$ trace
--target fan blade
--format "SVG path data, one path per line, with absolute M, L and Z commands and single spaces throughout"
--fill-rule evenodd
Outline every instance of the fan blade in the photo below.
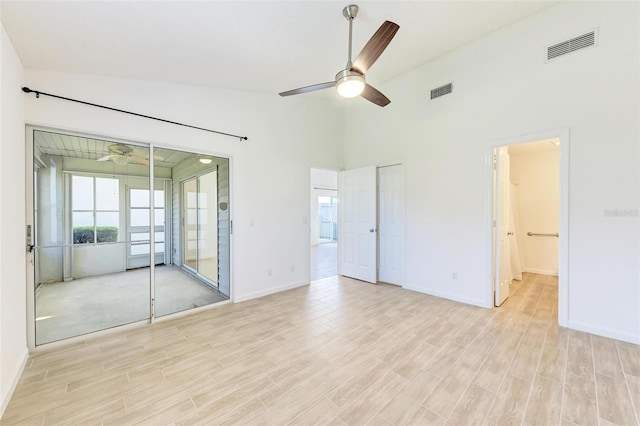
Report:
M 315 91 L 327 88 L 334 87 L 336 83 L 335 84 L 335 80 L 330 82 L 322 83 L 304 87 L 291 90 L 284 92 L 279 93 L 280 96 L 287 96 L 306 93 Z
M 364 75 L 375 62 L 386 48 L 393 38 L 400 27 L 391 21 L 385 21 L 373 35 L 356 58 L 351 69 Z
M 100 158 L 95 161 L 97 161 L 101 162 L 105 161 L 109 161 L 110 159 L 110 155 L 106 155 L 106 156 Z
M 362 97 L 379 106 L 383 107 L 389 104 L 390 100 L 383 94 L 372 86 L 366 84 L 365 88 L 361 94 Z
M 129 156 L 130 159 L 138 163 L 148 166 L 149 162 L 145 154 L 141 153 L 132 152 Z

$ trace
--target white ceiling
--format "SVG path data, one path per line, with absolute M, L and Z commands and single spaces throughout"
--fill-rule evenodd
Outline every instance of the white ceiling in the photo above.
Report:
M 335 74 L 345 66 L 347 57 L 348 23 L 341 13 L 348 1 L 76 1 L 21 1 L 1 0 L 2 20 L 25 68 L 84 73 L 275 93 L 303 86 L 333 80 Z M 383 82 L 471 41 L 553 4 L 558 1 L 361 1 L 359 14 L 354 23 L 354 57 L 385 19 L 400 24 L 400 30 L 388 48 L 366 76 L 373 85 Z

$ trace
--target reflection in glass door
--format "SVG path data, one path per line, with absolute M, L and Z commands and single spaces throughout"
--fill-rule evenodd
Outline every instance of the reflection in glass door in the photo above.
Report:
M 200 176 L 185 180 L 183 184 L 183 208 L 184 228 L 183 232 L 184 250 L 183 264 L 217 287 L 218 281 L 218 238 L 217 191 L 218 180 L 216 171 L 214 170 Z

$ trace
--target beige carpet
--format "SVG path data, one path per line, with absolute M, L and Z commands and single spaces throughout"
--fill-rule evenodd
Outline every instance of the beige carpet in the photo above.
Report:
M 143 268 L 125 272 L 78 279 L 74 281 L 45 284 L 39 287 L 36 297 L 36 344 L 42 344 L 138 321 L 149 319 L 150 313 L 150 268 Z M 178 267 L 156 266 L 155 291 L 157 317 L 229 299 L 211 287 L 198 281 Z

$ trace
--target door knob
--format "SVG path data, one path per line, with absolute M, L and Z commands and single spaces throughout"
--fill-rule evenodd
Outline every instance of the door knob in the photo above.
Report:
M 507 235 L 509 236 L 510 235 L 514 235 L 514 233 L 512 232 L 508 232 Z
M 376 232 L 376 229 L 375 228 L 371 228 L 370 227 L 369 232 L 374 233 L 372 232 Z

